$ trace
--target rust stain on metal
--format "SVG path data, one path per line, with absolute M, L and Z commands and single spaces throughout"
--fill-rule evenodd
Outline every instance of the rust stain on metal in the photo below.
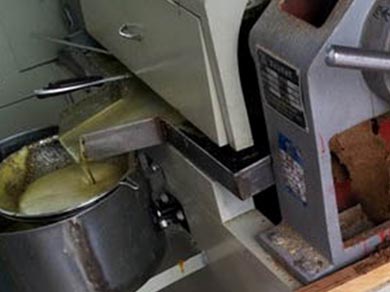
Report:
M 186 273 L 185 272 L 185 261 L 181 260 L 180 262 L 179 260 L 179 267 L 182 274 Z
M 81 224 L 75 220 L 71 220 L 70 223 L 69 229 L 73 244 L 76 252 L 84 270 L 86 276 L 89 283 L 93 287 L 93 291 L 98 292 L 106 292 L 113 291 L 109 286 L 108 282 L 105 278 L 103 271 L 90 243 L 90 240 L 87 232 Z
M 386 222 L 386 223 L 368 230 L 344 242 L 344 248 L 348 248 L 352 246 L 356 245 L 360 243 L 363 244 L 372 237 L 376 235 L 378 236 L 385 230 L 390 230 L 390 222 Z

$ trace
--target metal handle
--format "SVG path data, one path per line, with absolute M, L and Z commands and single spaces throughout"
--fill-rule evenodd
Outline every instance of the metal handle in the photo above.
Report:
M 326 64 L 331 67 L 335 67 L 353 69 L 367 70 L 382 71 L 390 71 L 390 53 L 365 49 L 333 45 L 329 50 L 326 57 Z
M 137 24 L 123 24 L 119 29 L 118 34 L 122 37 L 130 40 L 141 41 L 143 40 L 142 28 L 143 27 Z
M 120 186 L 124 186 L 129 188 L 135 191 L 141 190 L 140 189 L 140 185 L 135 181 L 129 177 L 126 178 L 126 179 L 120 182 L 119 183 Z
M 107 83 L 114 82 L 132 77 L 127 74 L 123 75 L 106 78 L 100 77 L 90 77 L 86 79 L 74 80 L 63 81 L 52 84 L 42 89 L 35 90 L 34 95 L 41 99 L 55 96 L 73 92 L 80 90 L 102 85 Z M 86 80 L 89 82 L 84 81 Z

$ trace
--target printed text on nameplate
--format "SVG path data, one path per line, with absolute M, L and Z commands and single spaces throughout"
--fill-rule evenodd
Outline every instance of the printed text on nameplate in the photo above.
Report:
M 307 122 L 305 109 L 302 96 L 300 78 L 298 70 L 295 69 L 281 61 L 260 50 L 258 52 L 258 56 L 260 64 L 260 74 L 262 90 L 266 103 L 294 124 L 307 131 Z
M 302 153 L 300 149 L 286 136 L 280 133 L 279 134 L 278 138 L 279 150 L 279 157 L 281 172 L 283 179 L 284 191 L 298 199 L 305 205 L 307 204 L 307 199 L 306 195 L 307 189 L 306 185 L 305 178 L 304 162 Z

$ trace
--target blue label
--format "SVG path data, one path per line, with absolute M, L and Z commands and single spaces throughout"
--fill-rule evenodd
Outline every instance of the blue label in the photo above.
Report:
M 305 204 L 307 203 L 306 192 L 305 176 L 304 169 L 304 161 L 300 149 L 288 138 L 284 135 L 280 133 L 278 138 L 279 150 L 279 156 L 281 163 L 282 173 L 285 178 L 283 182 L 287 192 L 297 198 Z

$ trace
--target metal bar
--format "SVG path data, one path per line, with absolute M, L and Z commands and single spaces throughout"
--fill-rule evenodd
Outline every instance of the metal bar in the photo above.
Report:
M 326 57 L 326 63 L 328 66 L 335 67 L 353 69 L 369 70 L 382 71 L 390 71 L 390 53 L 377 51 L 369 50 L 358 48 L 339 46 L 333 45 L 329 50 Z
M 83 143 L 87 159 L 92 160 L 98 160 L 153 146 L 159 145 L 165 142 L 169 143 L 209 176 L 225 187 L 239 198 L 245 200 L 265 190 L 274 184 L 274 178 L 272 169 L 270 156 L 263 157 L 245 168 L 235 171 L 230 169 L 198 144 L 178 128 L 157 119 L 148 119 L 145 120 L 84 135 L 81 139 Z
M 241 170 L 236 172 L 228 168 L 189 137 L 179 130 L 172 126 L 167 125 L 164 131 L 167 141 L 181 153 L 189 159 L 195 165 L 209 176 L 218 182 L 234 194 L 240 199 L 245 200 L 265 190 L 274 184 L 274 178 L 270 156 L 267 156 L 257 161 L 251 165 Z
M 272 167 L 272 160 L 271 156 L 267 156 L 262 159 L 246 168 L 242 170 L 234 175 L 238 191 L 239 189 L 240 198 L 245 200 L 267 189 L 275 184 L 275 180 Z
M 38 34 L 33 34 L 33 36 L 39 39 L 46 41 L 63 45 L 91 51 L 102 54 L 108 55 L 112 55 L 110 52 L 104 49 L 93 47 L 86 45 L 76 43 L 62 39 L 56 38 L 51 37 Z
M 164 141 L 163 135 L 161 131 L 160 122 L 158 119 L 147 119 L 128 124 L 114 127 L 91 133 L 84 135 L 80 138 L 85 150 L 87 160 L 98 160 L 111 157 L 138 150 L 162 144 Z

